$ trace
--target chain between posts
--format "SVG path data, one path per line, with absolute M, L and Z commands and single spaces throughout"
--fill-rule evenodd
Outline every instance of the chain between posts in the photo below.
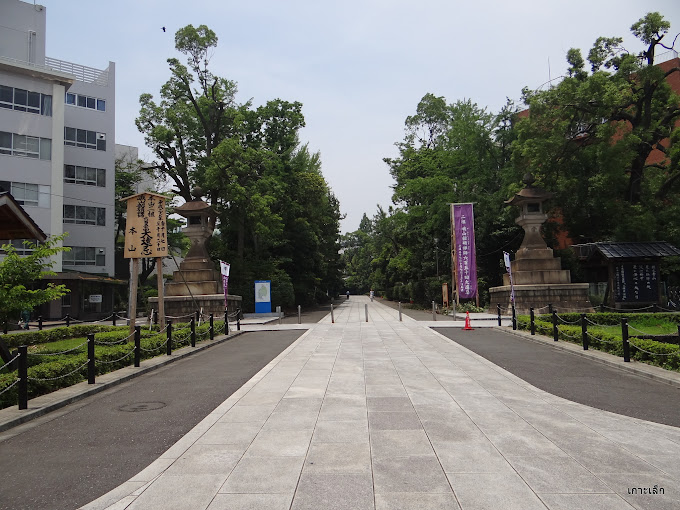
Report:
M 0 366 L 0 371 L 12 364 L 18 359 L 20 355 L 18 354 L 16 354 L 11 360 L 1 367 Z
M 5 389 L 0 390 L 0 395 L 8 391 L 20 382 L 20 380 L 18 377 L 12 384 L 4 388 Z

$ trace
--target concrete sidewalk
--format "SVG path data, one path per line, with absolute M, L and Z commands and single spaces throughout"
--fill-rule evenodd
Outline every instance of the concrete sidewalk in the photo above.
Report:
M 83 508 L 90 509 L 379 509 L 522 509 L 672 509 L 680 507 L 680 429 L 593 409 L 543 392 L 416 321 L 405 318 L 399 323 L 396 311 L 366 298 L 354 296 L 335 313 L 335 324 L 327 317 L 309 330 L 145 470 L 121 486 Z M 365 320 L 365 303 L 369 309 L 369 321 Z

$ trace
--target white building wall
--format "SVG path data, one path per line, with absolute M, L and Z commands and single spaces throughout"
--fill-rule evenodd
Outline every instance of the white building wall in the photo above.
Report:
M 44 6 L 13 0 L 1 0 L 0 5 L 1 16 L 0 29 L 0 55 L 23 62 L 43 63 L 45 59 L 46 10 Z
M 105 101 L 105 111 L 65 103 L 64 124 L 65 128 L 72 128 L 94 132 L 105 139 L 106 151 L 94 149 L 64 145 L 64 165 L 72 165 L 85 168 L 102 169 L 106 171 L 106 185 L 102 187 L 78 183 L 64 183 L 64 204 L 90 207 L 105 208 L 105 226 L 74 224 L 64 223 L 64 230 L 70 232 L 65 242 L 66 246 L 96 248 L 98 255 L 103 250 L 105 257 L 105 266 L 75 266 L 71 268 L 89 272 L 114 275 L 115 253 L 114 227 L 115 167 L 115 64 L 111 61 L 104 75 L 108 77 L 96 83 L 87 83 L 77 80 L 68 91 L 69 94 Z M 63 180 L 64 167 L 61 171 Z
M 0 107 L 0 131 L 52 140 L 50 161 L 0 154 L 0 182 L 34 184 L 49 192 L 49 199 L 41 201 L 40 206 L 24 205 L 25 210 L 45 233 L 52 236 L 68 232 L 64 245 L 85 248 L 98 248 L 98 253 L 105 252 L 104 264 L 76 265 L 58 255 L 54 269 L 59 272 L 65 269 L 114 276 L 115 119 L 115 63 L 109 62 L 107 69 L 101 70 L 45 57 L 46 9 L 42 6 L 16 0 L 0 0 L 0 85 L 52 95 L 52 117 Z M 64 223 L 64 205 L 103 208 L 105 212 L 105 226 Z M 106 141 L 106 150 L 100 150 L 64 145 L 64 127 L 104 134 Z M 106 186 L 64 182 L 64 165 L 105 170 Z M 105 111 L 65 103 L 65 92 L 102 100 L 106 103 Z

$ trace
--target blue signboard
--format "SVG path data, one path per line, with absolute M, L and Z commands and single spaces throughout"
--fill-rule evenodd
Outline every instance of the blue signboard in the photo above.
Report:
M 271 313 L 271 281 L 255 281 L 255 313 Z

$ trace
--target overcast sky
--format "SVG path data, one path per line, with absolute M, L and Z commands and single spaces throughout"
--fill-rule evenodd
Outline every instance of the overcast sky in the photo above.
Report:
M 238 82 L 240 103 L 252 98 L 255 106 L 275 98 L 302 102 L 306 124 L 300 140 L 321 153 L 323 174 L 341 203 L 343 232 L 356 230 L 364 212 L 373 217 L 379 205 L 390 206 L 392 181 L 383 158 L 398 155 L 394 144 L 403 138 L 405 117 L 413 114 L 420 99 L 428 92 L 445 98 L 450 103 L 467 98 L 496 113 L 508 98 L 519 99 L 523 87 L 537 88 L 564 73 L 566 50 L 577 46 L 585 55 L 598 36 L 621 36 L 629 50 L 640 51 L 628 28 L 649 11 L 660 11 L 671 24 L 672 37 L 680 30 L 680 0 L 592 0 L 588 3 L 559 0 L 472 1 L 440 0 L 212 0 L 117 0 L 111 3 L 88 0 L 42 0 L 47 9 L 47 56 L 102 69 L 111 61 L 116 63 L 116 143 L 139 146 L 141 158 L 152 160 L 152 155 L 134 124 L 141 92 L 155 95 L 169 76 L 166 58 L 179 55 L 174 48 L 174 32 L 182 26 L 207 24 L 220 38 L 210 65 L 214 73 Z

